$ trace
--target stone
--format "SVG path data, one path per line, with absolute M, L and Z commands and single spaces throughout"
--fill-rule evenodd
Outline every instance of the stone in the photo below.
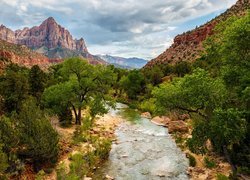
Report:
M 143 112 L 141 115 L 141 117 L 151 119 L 152 117 L 150 113 L 148 112 Z
M 170 121 L 168 127 L 168 129 L 169 133 L 178 132 L 188 132 L 188 128 L 187 124 L 183 121 L 182 120 L 178 120 L 176 121 Z
M 161 116 L 157 116 L 155 117 L 150 121 L 153 123 L 157 125 L 166 127 L 169 123 L 171 120 L 171 119 L 166 116 L 163 116 L 159 117 Z
M 114 180 L 114 178 L 108 175 L 107 176 L 106 174 L 105 179 L 110 180 Z

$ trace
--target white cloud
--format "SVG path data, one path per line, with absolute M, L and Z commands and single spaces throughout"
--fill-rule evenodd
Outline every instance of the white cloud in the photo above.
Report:
M 0 0 L 1 11 L 0 14 L 0 24 L 3 23 L 15 29 L 27 26 L 39 25 L 46 17 L 53 16 L 60 24 L 68 29 L 72 32 L 73 36 L 85 38 L 90 51 L 94 53 L 100 53 L 117 55 L 122 56 L 138 56 L 146 58 L 153 58 L 165 50 L 165 48 L 171 44 L 173 36 L 177 31 L 179 32 L 178 26 L 188 21 L 227 8 L 236 2 L 236 0 L 156 0 L 142 0 L 140 1 L 130 0 L 44 0 Z

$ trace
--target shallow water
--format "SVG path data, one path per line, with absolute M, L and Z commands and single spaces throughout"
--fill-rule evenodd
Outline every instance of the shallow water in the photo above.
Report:
M 188 165 L 188 161 L 185 156 L 170 137 L 166 128 L 158 126 L 150 122 L 148 119 L 140 117 L 139 113 L 126 107 L 126 106 L 119 103 L 116 110 L 110 110 L 110 114 L 114 116 L 121 116 L 128 121 L 121 124 L 117 129 L 115 133 L 117 137 L 117 142 L 113 143 L 109 158 L 95 174 L 94 179 L 103 179 L 107 174 L 117 180 L 157 180 L 159 179 L 184 180 L 188 179 L 186 172 Z

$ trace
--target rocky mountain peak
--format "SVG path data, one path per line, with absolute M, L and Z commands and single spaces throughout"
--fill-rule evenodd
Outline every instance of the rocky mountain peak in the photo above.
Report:
M 19 30 L 13 31 L 7 28 L 3 25 L 1 25 L 0 30 L 0 39 L 13 43 L 22 45 L 26 45 L 28 47 L 32 49 L 41 49 L 41 48 L 50 50 L 58 48 L 65 48 L 69 50 L 74 50 L 79 51 L 85 53 L 87 53 L 87 47 L 86 47 L 84 39 L 82 38 L 78 40 L 74 39 L 73 38 L 69 31 L 63 27 L 59 25 L 53 17 L 49 17 L 38 26 L 35 26 L 31 28 L 25 28 L 21 30 Z

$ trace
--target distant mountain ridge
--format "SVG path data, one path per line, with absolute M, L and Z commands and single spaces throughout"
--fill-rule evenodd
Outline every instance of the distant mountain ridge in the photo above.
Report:
M 98 55 L 99 57 L 108 63 L 112 64 L 117 67 L 128 69 L 139 69 L 143 67 L 148 61 L 144 59 L 140 58 L 133 57 L 131 58 L 127 58 L 115 56 L 107 55 Z
M 195 29 L 176 36 L 172 45 L 164 52 L 154 59 L 148 62 L 145 66 L 145 68 L 149 68 L 160 64 L 173 64 L 177 63 L 181 61 L 186 61 L 191 62 L 195 60 L 200 57 L 201 53 L 204 49 L 202 44 L 205 39 L 213 34 L 213 30 L 216 25 L 220 22 L 225 20 L 230 17 L 235 16 L 241 16 L 245 14 L 250 7 L 250 0 L 238 0 L 235 5 L 234 5 L 226 11 L 212 20 L 205 24 Z
M 14 63 L 28 67 L 30 67 L 34 65 L 38 65 L 43 68 L 44 67 L 48 67 L 51 62 L 51 60 L 41 54 L 37 53 L 33 51 L 27 47 L 22 45 L 18 45 L 4 41 L 5 40 L 0 40 L 0 69 L 2 69 L 8 64 L 11 62 Z
M 49 58 L 56 59 L 62 59 L 76 56 L 88 59 L 90 63 L 95 64 L 105 64 L 105 62 L 99 58 L 89 53 L 87 47 L 83 38 L 78 39 L 74 39 L 68 30 L 58 24 L 53 17 L 50 17 L 44 21 L 43 21 L 41 25 L 30 28 L 25 28 L 21 30 L 12 31 L 12 30 L 8 28 L 3 25 L 0 26 L 0 39 L 4 40 L 8 42 L 20 45 L 24 45 L 38 52 L 43 54 Z

